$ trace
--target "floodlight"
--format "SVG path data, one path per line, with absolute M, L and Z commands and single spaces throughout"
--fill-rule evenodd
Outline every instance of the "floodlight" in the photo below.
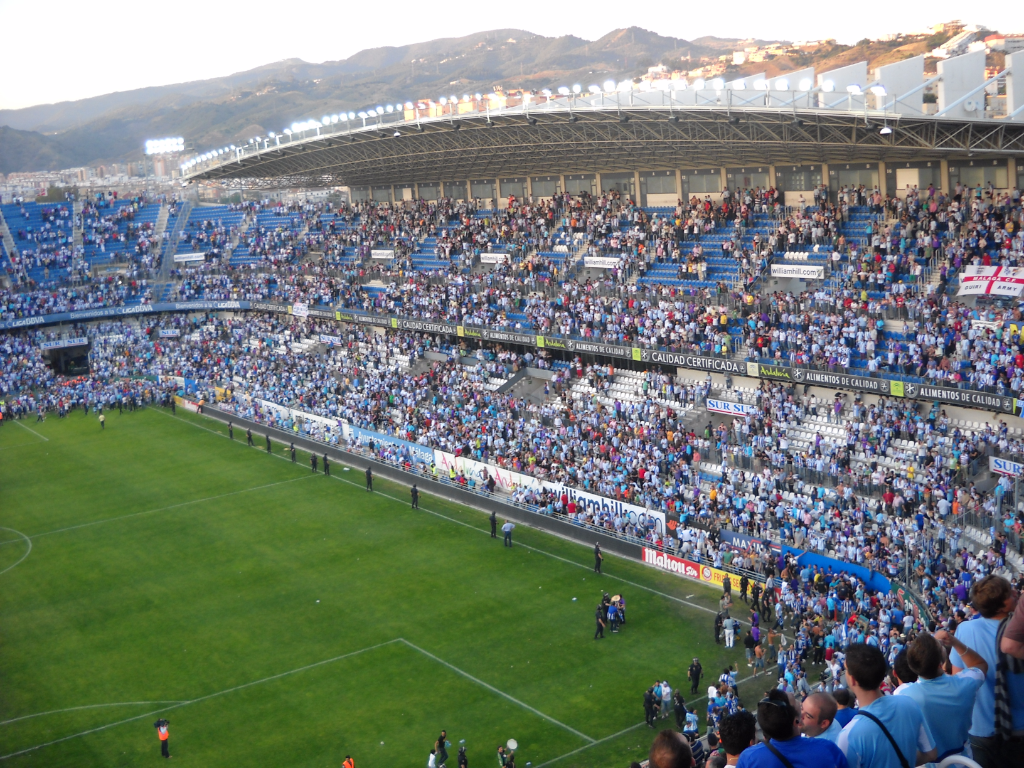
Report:
M 362 111 L 361 110 L 358 114 L 358 118 L 364 119 L 367 117 L 367 113 Z
M 394 133 L 394 137 L 398 137 L 402 135 L 401 134 L 400 132 L 396 130 Z
M 623 80 L 618 84 L 617 89 L 621 92 L 628 92 L 632 90 L 633 84 L 631 80 Z
M 571 92 L 569 88 L 565 86 L 560 86 L 557 90 L 559 95 L 566 96 L 570 95 Z
M 884 97 L 887 93 L 884 85 L 878 84 L 870 87 L 871 93 L 878 97 Z
M 722 90 L 724 87 L 724 80 L 721 78 L 715 78 L 710 83 L 711 87 L 715 90 Z
M 581 93 L 582 89 L 580 85 L 575 83 L 572 87 L 572 91 L 575 95 Z
M 758 80 L 753 83 L 753 89 L 763 91 L 768 90 L 768 82 L 765 80 Z
M 482 99 L 483 98 L 481 94 L 480 93 L 476 93 L 474 96 L 474 99 L 478 101 Z
M 813 86 L 813 81 L 809 78 L 804 78 L 799 81 L 798 88 L 801 92 L 806 92 L 811 90 Z
M 355 112 L 349 112 L 347 115 L 347 120 L 355 120 L 356 116 Z
M 236 148 L 237 147 L 233 144 L 229 146 L 231 150 L 235 150 Z
M 746 86 L 744 80 L 736 80 L 730 84 L 733 90 L 737 90 L 740 91 L 745 90 Z
M 601 93 L 601 87 L 595 84 L 588 87 L 589 92 L 596 95 Z
M 404 107 L 407 110 L 412 110 L 415 108 L 412 102 L 406 101 Z
M 272 131 L 268 132 L 268 137 L 270 138 L 274 138 L 276 137 L 276 133 Z
M 457 96 L 453 95 L 449 97 L 449 101 L 454 103 L 458 101 L 458 100 Z
M 287 128 L 284 131 L 285 135 L 290 136 L 291 136 L 293 132 L 291 129 Z
M 552 92 L 549 88 L 545 88 L 541 90 L 541 94 L 548 98 L 552 97 Z
M 333 125 L 339 122 L 339 115 L 335 114 L 334 114 L 330 116 L 330 121 Z
M 612 80 L 608 80 L 603 83 L 603 90 L 606 92 L 614 92 L 616 89 L 616 82 Z
M 441 106 L 445 106 L 446 105 L 448 101 L 446 97 L 439 97 L 441 98 L 437 101 Z
M 788 78 L 779 78 L 775 80 L 773 90 L 782 91 L 790 91 L 790 83 Z M 804 83 L 801 81 L 801 85 Z
M 881 135 L 888 135 L 892 133 L 892 128 L 891 128 L 886 125 L 884 125 L 879 131 L 880 136 Z
M 703 90 L 705 87 L 705 81 L 703 78 L 699 78 L 694 81 L 693 87 L 698 90 Z
M 330 116 L 326 115 L 325 114 L 322 118 L 321 123 L 325 125 L 331 122 L 331 120 Z
M 854 95 L 861 95 L 862 91 L 861 86 L 857 84 L 848 85 L 846 89 L 849 94 Z
M 386 110 L 389 114 L 394 112 L 394 106 L 390 104 L 386 106 Z
M 824 80 L 821 85 L 821 90 L 825 92 L 830 93 L 835 91 L 835 85 L 834 81 L 830 80 Z

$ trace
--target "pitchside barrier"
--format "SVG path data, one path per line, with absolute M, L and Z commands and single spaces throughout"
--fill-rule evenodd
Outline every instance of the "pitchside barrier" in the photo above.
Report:
M 500 520 L 499 525 L 506 520 L 545 531 L 590 547 L 599 542 L 604 552 L 615 554 L 700 583 L 721 587 L 726 576 L 731 579 L 733 587 L 738 588 L 740 578 L 744 575 L 752 582 L 766 583 L 763 575 L 729 566 L 719 567 L 682 557 L 654 544 L 599 527 L 566 519 L 562 516 L 545 514 L 530 506 L 519 504 L 504 496 L 490 493 L 482 488 L 471 488 L 431 474 L 428 470 L 415 471 L 359 451 L 350 450 L 247 419 L 210 405 L 203 405 L 201 413 L 225 423 L 231 422 L 242 429 L 252 429 L 255 437 L 269 435 L 271 439 L 286 445 L 293 443 L 299 448 L 321 455 L 325 453 L 334 460 L 360 470 L 360 474 L 352 478 L 352 482 L 359 483 L 366 466 L 372 467 L 373 475 L 410 487 L 415 483 L 421 491 L 489 513 L 494 512 Z M 822 557 L 835 573 L 846 569 L 848 564 Z

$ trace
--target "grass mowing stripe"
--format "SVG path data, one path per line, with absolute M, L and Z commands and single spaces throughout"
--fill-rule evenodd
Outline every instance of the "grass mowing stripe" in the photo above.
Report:
M 49 440 L 48 438 L 40 434 L 34 430 L 22 424 L 20 420 L 14 420 L 14 423 L 31 433 L 42 440 L 48 442 Z
M 183 704 L 188 702 L 181 700 L 168 700 L 166 701 L 121 702 L 87 705 L 85 705 L 21 716 L 0 722 L 0 726 L 49 715 L 58 714 L 89 709 L 104 708 L 126 706 L 134 706 L 164 704 Z
M 602 574 L 634 587 L 708 613 L 717 614 L 716 610 L 668 594 L 647 586 L 610 574 Z M 530 550 L 577 567 L 590 570 L 589 566 L 526 544 L 521 543 L 517 545 Z M 465 522 L 426 508 L 421 505 L 418 509 L 438 517 L 488 535 L 488 531 Z M 204 430 L 221 437 L 228 438 L 225 434 L 185 419 L 158 411 L 165 415 Z M 357 487 L 363 487 L 361 484 L 340 476 L 331 475 L 332 479 L 338 480 Z M 405 504 L 407 500 L 399 499 L 385 492 L 374 491 L 375 494 L 383 496 L 397 502 Z M 576 544 L 580 542 L 563 537 L 552 531 L 545 532 Z M 288 457 L 271 454 L 275 457 L 287 461 Z M 751 625 L 749 621 L 739 620 L 741 624 Z M 446 499 L 453 503 L 462 504 L 462 502 Z
M 273 487 L 306 479 L 310 476 L 299 477 L 207 497 L 183 502 L 168 506 L 89 522 L 36 534 L 29 536 L 21 535 L 27 540 L 120 520 L 149 514 L 153 514 L 191 505 L 220 499 L 241 494 Z M 4 541 L 0 541 L 0 545 L 14 543 L 21 539 L 12 539 Z
M 28 547 L 24 555 L 20 558 L 17 561 L 0 572 L 1 575 L 9 571 L 24 561 L 28 557 L 32 550 L 32 543 L 30 538 L 23 533 L 14 529 L 5 527 L 0 527 L 0 530 L 10 531 L 20 536 L 20 539 L 10 540 L 15 542 L 24 540 L 27 543 Z
M 0 755 L 0 760 L 5 760 L 63 742 L 139 720 L 150 716 L 204 701 L 267 682 L 279 679 L 311 669 L 355 656 L 399 642 L 400 637 L 392 640 L 377 644 L 355 651 L 274 675 L 239 685 L 230 688 L 193 699 L 177 703 L 148 712 L 57 739 L 5 755 Z
M 398 639 L 410 648 L 441 664 L 460 675 L 484 687 L 502 697 L 540 717 L 545 720 L 566 730 L 592 744 L 597 743 L 594 739 L 551 717 L 523 702 L 460 669 L 429 652 L 404 639 Z

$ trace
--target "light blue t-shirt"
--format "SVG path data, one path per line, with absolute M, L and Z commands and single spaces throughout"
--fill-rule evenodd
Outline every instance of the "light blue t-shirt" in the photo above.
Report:
M 959 753 L 967 740 L 972 720 L 974 699 L 979 689 L 984 685 L 985 677 L 979 669 L 968 668 L 953 676 L 943 674 L 932 680 L 919 679 L 916 683 L 905 686 L 897 695 L 907 696 L 918 703 L 925 721 L 934 738 L 939 760 L 951 754 Z
M 975 699 L 973 717 L 969 733 L 978 737 L 988 737 L 994 735 L 994 692 L 997 664 L 995 641 L 1000 620 L 979 618 L 959 624 L 955 636 L 968 647 L 978 653 L 988 664 L 988 670 L 984 684 L 980 688 Z M 1014 730 L 1024 729 L 1024 675 L 1009 674 L 1008 679 Z M 962 668 L 966 666 L 962 659 L 955 649 L 950 649 L 949 658 L 953 666 Z
M 916 701 L 905 696 L 884 696 L 865 707 L 859 708 L 858 712 L 867 711 L 879 718 L 886 726 L 909 765 L 916 765 L 916 751 L 927 752 L 933 748 L 933 740 Z M 891 743 L 877 723 L 863 716 L 856 716 L 843 730 L 836 745 L 846 754 L 850 768 L 901 768 L 902 764 Z
M 815 738 L 826 740 L 837 744 L 839 736 L 844 728 L 837 720 L 833 719 L 828 729 L 827 729 L 816 737 Z

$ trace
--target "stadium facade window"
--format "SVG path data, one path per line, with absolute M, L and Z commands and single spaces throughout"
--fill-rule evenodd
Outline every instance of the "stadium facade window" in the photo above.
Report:
M 668 171 L 648 171 L 640 173 L 640 204 L 644 206 L 661 207 L 676 206 L 680 199 L 676 181 L 676 170 Z
M 770 188 L 770 175 L 768 166 L 752 166 L 754 167 L 726 168 L 727 183 L 730 189 L 753 189 L 757 188 L 766 189 Z
M 874 163 L 850 163 L 830 165 L 829 170 L 829 181 L 830 191 L 834 192 L 844 187 L 858 187 L 862 185 L 870 191 L 879 185 L 878 165 Z
M 942 189 L 941 166 L 940 161 L 917 161 L 909 162 L 887 163 L 885 177 L 886 187 L 884 191 L 888 195 L 894 195 L 905 196 L 907 188 L 916 186 L 921 194 L 925 194 L 930 184 L 937 189 Z
M 585 193 L 593 195 L 596 191 L 596 178 L 594 174 L 572 174 L 565 176 L 565 189 L 566 193 L 575 196 Z
M 531 193 L 534 199 L 549 198 L 559 194 L 560 190 L 560 176 L 538 176 L 531 178 Z
M 430 182 L 428 183 L 422 183 L 418 185 L 418 192 L 421 199 L 429 201 L 437 201 L 441 196 L 440 182 Z
M 688 195 L 713 194 L 722 192 L 722 179 L 720 169 L 683 170 L 682 175 L 685 180 Z
M 822 165 L 806 165 L 804 166 L 776 166 L 776 185 L 779 190 L 785 192 L 797 192 L 810 191 L 822 184 Z
M 444 196 L 456 200 L 463 200 L 467 199 L 467 186 L 465 181 L 444 181 L 443 186 Z
M 614 173 L 601 173 L 601 192 L 617 192 L 621 195 L 632 199 L 635 198 L 635 177 L 633 172 L 616 172 Z
M 350 193 L 352 202 L 366 202 L 370 200 L 370 187 L 366 186 L 354 186 L 350 188 Z
M 950 189 L 953 189 L 958 182 L 963 185 L 974 188 L 979 187 L 985 187 L 990 184 L 997 189 L 1008 189 L 1008 167 L 1005 159 L 987 161 L 969 161 L 957 163 L 949 162 L 949 171 Z
M 526 178 L 508 178 L 506 179 L 500 179 L 500 192 L 501 198 L 506 199 L 511 195 L 515 197 L 518 201 L 525 198 L 526 190 Z
M 483 200 L 496 198 L 495 187 L 495 180 L 491 179 L 485 180 L 470 180 L 471 197 L 474 199 L 479 199 Z
M 392 191 L 390 186 L 374 186 L 372 192 L 374 202 L 392 202 Z

